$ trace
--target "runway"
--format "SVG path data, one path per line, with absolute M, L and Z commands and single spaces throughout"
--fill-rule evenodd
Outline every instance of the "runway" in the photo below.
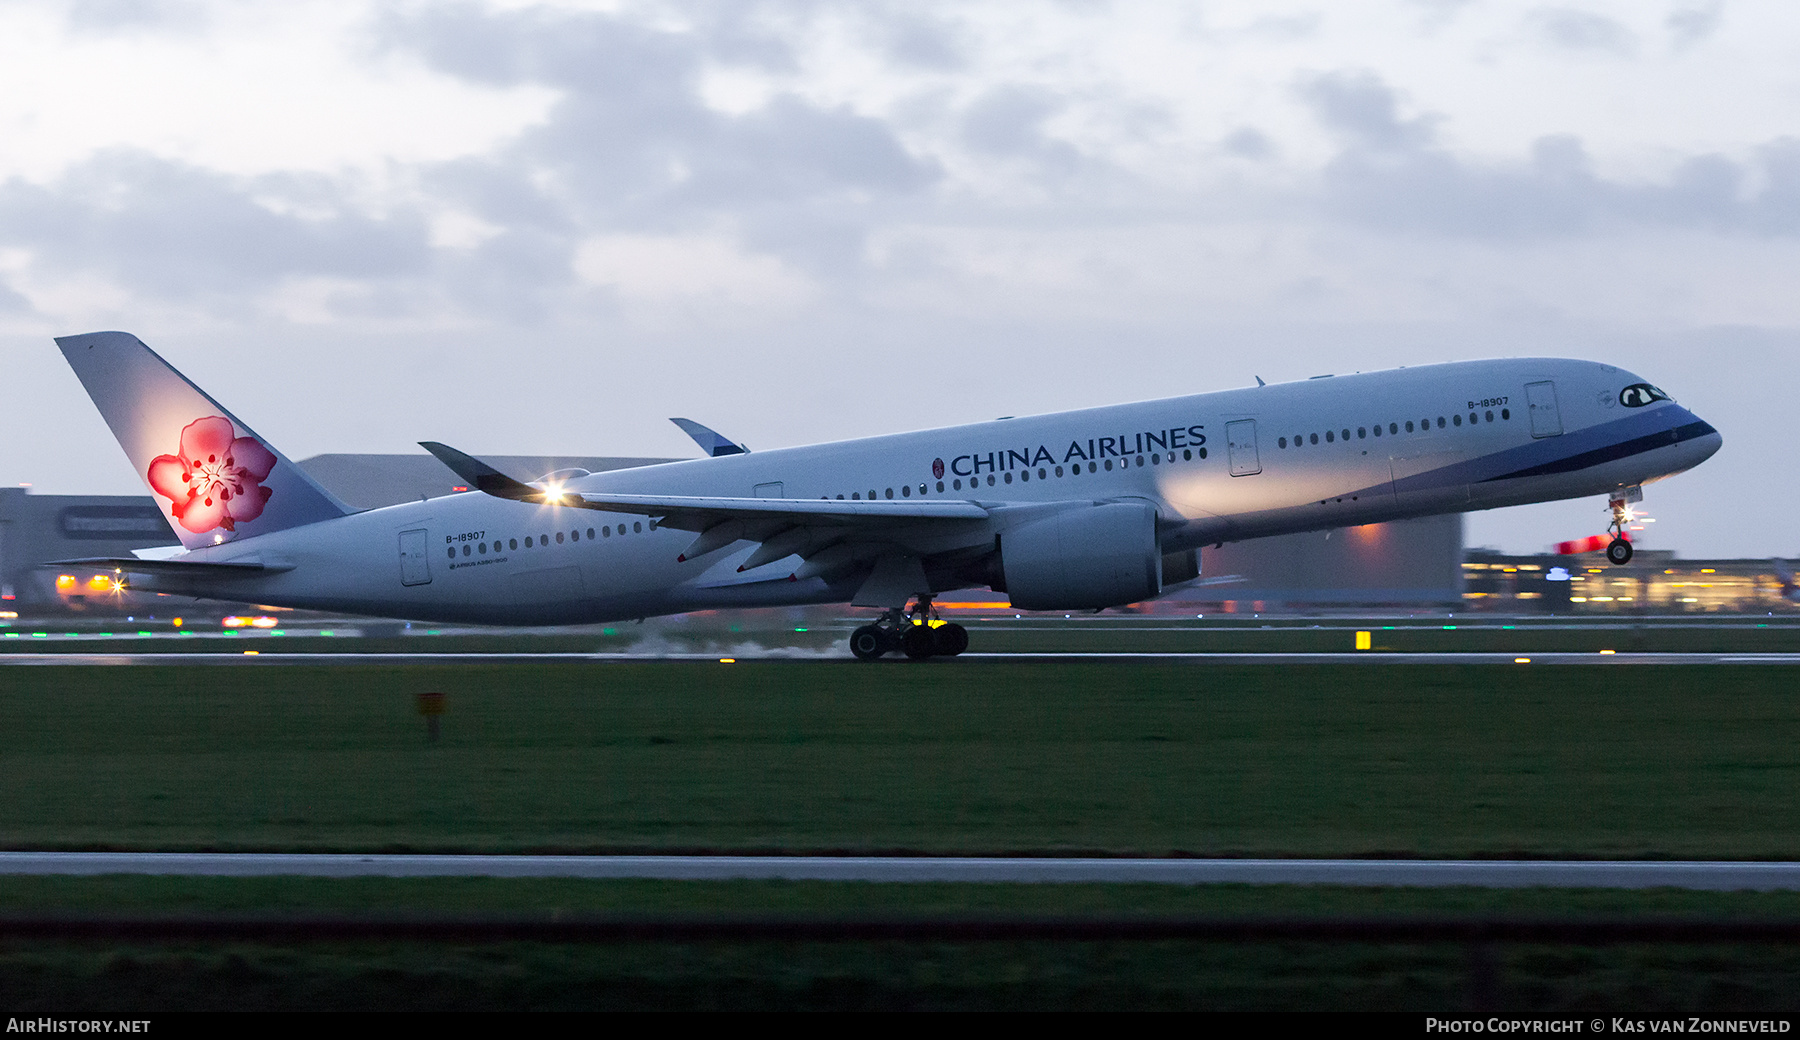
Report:
M 548 653 L 297 653 L 266 651 L 236 651 L 168 653 L 0 653 L 0 665 L 37 666 L 76 665 L 305 665 L 486 663 L 499 664 L 562 662 L 608 663 L 679 662 L 743 663 L 769 661 L 834 663 L 854 661 L 846 649 L 841 652 L 794 648 L 747 648 L 733 647 L 729 658 L 717 653 L 552 652 Z M 1800 653 L 1757 653 L 1553 652 L 1401 653 L 1375 651 L 1332 653 L 1090 652 L 1046 653 L 964 653 L 956 661 L 1157 663 L 1255 665 L 1340 664 L 1379 665 L 1415 664 L 1502 665 L 1800 665 Z M 896 654 L 878 664 L 915 664 Z M 933 667 L 952 667 L 951 659 L 937 658 L 928 663 Z
M 644 879 L 718 881 L 738 879 L 902 883 L 1093 883 L 1317 885 L 1420 887 L 1561 888 L 1800 891 L 1800 862 L 1655 861 L 1487 861 L 870 857 L 692 856 L 559 856 L 347 854 L 0 852 L 0 875 L 164 875 L 224 877 L 450 877 Z

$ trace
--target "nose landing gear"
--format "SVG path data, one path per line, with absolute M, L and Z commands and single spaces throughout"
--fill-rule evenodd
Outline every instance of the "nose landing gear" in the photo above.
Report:
M 968 648 L 968 634 L 962 625 L 941 620 L 931 604 L 932 596 L 924 595 L 910 608 L 891 608 L 874 623 L 860 627 L 853 632 L 849 642 L 853 655 L 862 660 L 873 660 L 895 651 L 903 652 L 909 659 L 922 660 L 934 656 L 956 656 Z
M 1633 518 L 1628 505 L 1642 500 L 1641 488 L 1633 487 L 1616 492 L 1609 502 L 1613 515 L 1607 530 L 1615 535 L 1607 545 L 1606 554 L 1610 563 L 1621 566 L 1629 563 L 1633 556 L 1633 547 L 1625 535 L 1625 526 Z

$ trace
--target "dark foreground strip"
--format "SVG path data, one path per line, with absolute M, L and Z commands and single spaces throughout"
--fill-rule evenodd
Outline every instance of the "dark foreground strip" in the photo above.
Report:
M 1515 942 L 1596 945 L 1644 943 L 1800 944 L 1800 920 L 1489 918 L 1253 918 L 1219 917 L 1139 918 L 991 917 L 792 918 L 742 917 L 595 918 L 554 920 L 476 918 L 208 917 L 83 917 L 0 917 L 0 937 L 18 939 L 89 940 L 222 940 L 283 942 L 375 941 L 604 943 L 658 941 L 963 941 L 1306 941 L 1366 943 Z

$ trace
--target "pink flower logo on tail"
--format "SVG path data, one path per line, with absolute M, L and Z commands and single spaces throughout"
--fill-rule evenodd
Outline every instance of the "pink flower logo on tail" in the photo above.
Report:
M 220 416 L 197 419 L 182 430 L 178 456 L 160 455 L 151 462 L 146 475 L 152 490 L 171 501 L 171 515 L 189 532 L 204 533 L 220 527 L 233 532 L 237 523 L 253 521 L 260 516 L 272 492 L 261 484 L 275 465 L 276 456 L 252 437 L 235 437 L 233 423 Z

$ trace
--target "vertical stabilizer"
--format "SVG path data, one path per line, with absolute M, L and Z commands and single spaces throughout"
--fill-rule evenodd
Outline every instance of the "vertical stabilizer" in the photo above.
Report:
M 55 341 L 161 508 L 166 510 L 183 545 L 193 549 L 342 516 L 351 512 L 305 473 L 136 338 L 120 331 L 59 337 Z

